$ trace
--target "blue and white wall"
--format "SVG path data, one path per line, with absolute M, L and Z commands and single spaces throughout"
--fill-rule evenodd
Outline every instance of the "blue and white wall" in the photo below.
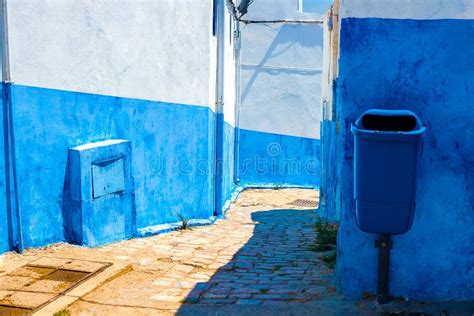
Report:
M 240 185 L 274 185 L 278 184 L 295 186 L 318 187 L 320 182 L 320 127 L 322 111 L 321 106 L 321 86 L 323 29 L 321 24 L 288 24 L 284 23 L 252 24 L 240 23 L 242 43 L 241 54 L 241 100 L 239 120 L 238 147 L 238 177 Z M 274 20 L 278 19 L 322 21 L 324 13 L 302 13 L 298 11 L 298 2 L 293 0 L 282 0 L 278 1 L 260 0 L 250 4 L 249 12 L 243 19 L 256 20 Z
M 2 223 L 0 226 L 0 253 L 10 250 L 11 246 L 10 241 L 10 235 L 11 223 L 9 209 L 7 205 L 7 185 L 6 174 L 5 157 L 3 154 L 5 146 L 5 142 L 4 121 L 5 121 L 4 117 L 5 115 L 3 97 L 1 100 L 2 110 L 0 113 L 0 153 L 1 151 L 0 158 L 0 223 Z M 2 90 L 3 95 L 3 83 L 0 87 Z
M 469 0 L 435 1 L 417 0 L 342 0 L 340 11 L 339 72 L 335 88 L 335 122 L 338 127 L 334 145 L 336 161 L 333 165 L 338 182 L 333 184 L 335 194 L 330 197 L 336 200 L 337 211 L 341 214 L 337 271 L 340 288 L 345 295 L 352 298 L 359 298 L 365 292 L 375 292 L 376 280 L 376 250 L 373 246 L 376 235 L 362 233 L 356 226 L 353 199 L 353 138 L 349 126 L 367 108 L 408 109 L 418 114 L 427 128 L 419 169 L 415 216 L 412 228 L 407 234 L 394 237 L 390 274 L 392 295 L 422 300 L 474 300 L 474 114 L 474 44 L 474 3 Z
M 220 34 L 218 51 L 221 48 L 221 53 L 218 52 L 217 61 L 221 60 L 221 64 L 219 67 L 217 83 L 221 85 L 217 90 L 217 110 L 218 114 L 217 121 L 217 156 L 216 154 L 217 172 L 216 213 L 219 215 L 225 212 L 233 198 L 235 198 L 236 186 L 234 180 L 234 156 L 236 103 L 237 99 L 236 94 L 236 76 L 237 40 L 234 33 L 238 31 L 238 26 L 233 14 L 233 6 L 227 1 L 220 1 L 218 7 L 220 14 L 217 23 Z
M 39 1 L 7 1 L 9 45 L 12 86 L 9 103 L 12 110 L 14 139 L 17 209 L 21 214 L 22 237 L 25 247 L 36 247 L 64 240 L 62 205 L 68 155 L 68 148 L 92 142 L 113 139 L 131 140 L 132 146 L 132 175 L 134 183 L 134 200 L 138 235 L 152 232 L 178 221 L 177 212 L 189 219 L 208 219 L 220 211 L 215 202 L 219 190 L 215 188 L 216 134 L 216 38 L 213 34 L 213 1 L 125 1 L 120 3 L 105 1 Z M 224 115 L 226 124 L 233 127 L 233 115 Z M 232 100 L 232 89 L 226 86 L 226 99 Z M 6 249 L 0 235 L 0 252 Z M 3 223 L 3 207 L 3 203 L 0 207 L 0 219 Z M 0 190 L 4 190 L 2 173 Z M 21 238 L 17 233 L 15 239 Z

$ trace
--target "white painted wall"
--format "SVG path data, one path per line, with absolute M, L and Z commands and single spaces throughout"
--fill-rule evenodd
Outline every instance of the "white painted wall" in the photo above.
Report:
M 323 24 L 323 46 L 325 49 L 323 50 L 322 77 L 322 95 L 321 93 L 322 103 L 323 119 L 328 120 L 333 120 L 333 80 L 337 75 L 334 63 L 336 63 L 335 54 L 337 55 L 334 45 L 335 38 L 339 36 L 335 28 L 329 26 L 329 21 L 333 19 L 332 14 L 328 12 Z
M 474 18 L 474 0 L 341 0 L 341 9 L 340 13 L 342 18 L 351 17 L 366 18 L 375 17 L 382 18 L 405 19 L 470 19 Z
M 11 70 L 12 80 L 17 84 L 90 93 L 214 107 L 215 91 L 215 39 L 212 35 L 213 0 L 118 0 L 114 1 L 100 0 L 9 0 L 8 6 Z
M 233 127 L 235 126 L 235 115 L 236 87 L 235 74 L 236 66 L 234 56 L 234 44 L 235 46 L 234 33 L 235 21 L 229 7 L 227 7 L 224 22 L 225 45 L 224 46 L 224 99 L 223 97 L 224 105 L 223 111 L 224 113 L 224 120 Z
M 320 124 L 322 116 L 321 99 L 321 79 L 323 56 L 323 30 L 322 25 L 314 24 L 249 24 L 241 26 L 243 40 L 242 45 L 241 95 L 242 101 L 240 119 L 240 128 L 249 130 L 317 139 L 320 137 Z M 297 1 L 291 0 L 280 0 L 267 7 L 271 10 L 267 17 L 264 13 L 264 9 L 268 3 L 263 0 L 257 0 L 250 6 L 248 18 L 252 17 L 260 19 L 279 19 L 290 16 L 299 17 Z M 323 14 L 315 14 L 314 18 L 322 18 Z M 282 16 L 275 16 L 277 11 Z

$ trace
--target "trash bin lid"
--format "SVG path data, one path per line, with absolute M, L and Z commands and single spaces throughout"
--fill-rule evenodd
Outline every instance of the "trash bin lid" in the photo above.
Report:
M 424 133 L 425 129 L 423 126 L 421 121 L 417 115 L 411 111 L 407 110 L 394 110 L 370 109 L 361 114 L 360 116 L 352 127 L 353 134 L 358 134 L 362 133 L 368 136 L 368 134 L 374 134 L 378 135 L 383 134 L 388 137 L 398 135 L 403 135 L 407 136 L 412 135 L 419 135 Z

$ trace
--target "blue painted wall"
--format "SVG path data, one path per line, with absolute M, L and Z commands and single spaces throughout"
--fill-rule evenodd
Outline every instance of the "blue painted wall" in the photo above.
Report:
M 337 271 L 340 286 L 345 295 L 354 298 L 360 297 L 363 292 L 375 292 L 376 251 L 373 246 L 374 236 L 360 232 L 356 227 L 353 200 L 353 137 L 350 131 L 350 125 L 360 113 L 369 108 L 406 108 L 418 114 L 427 128 L 422 157 L 419 168 L 416 212 L 412 230 L 405 235 L 395 237 L 391 261 L 391 293 L 396 296 L 425 300 L 474 300 L 474 292 L 474 85 L 474 20 L 407 20 L 364 18 L 345 18 L 341 22 L 339 75 L 337 86 L 336 119 L 339 126 L 335 147 L 337 186 L 333 198 L 341 200 L 336 206 L 341 214 Z
M 217 150 L 216 161 L 217 166 L 216 181 L 218 183 L 218 187 L 216 190 L 216 215 L 221 215 L 228 209 L 236 191 L 237 187 L 234 181 L 234 149 L 235 129 L 229 123 L 225 122 L 223 113 L 218 113 L 219 118 L 217 122 L 217 135 L 219 135 L 219 144 L 216 149 Z
M 68 152 L 68 161 L 63 194 L 63 212 L 65 236 L 65 240 L 71 243 L 93 247 L 134 237 L 136 231 L 135 224 L 136 216 L 134 206 L 134 189 L 131 169 L 132 165 L 131 156 L 131 142 L 123 140 L 107 140 L 109 141 L 90 143 L 82 146 L 70 148 Z
M 242 129 L 240 130 L 239 167 L 239 185 L 246 186 L 273 186 L 278 185 L 308 187 L 318 187 L 320 182 L 320 140 L 308 138 L 259 132 Z
M 37 247 L 64 240 L 62 209 L 62 197 L 67 161 L 68 148 L 86 143 L 113 138 L 126 139 L 132 141 L 132 172 L 135 184 L 136 223 L 138 229 L 158 224 L 178 222 L 177 211 L 188 218 L 210 218 L 214 212 L 214 151 L 215 115 L 208 107 L 187 105 L 140 100 L 13 85 L 12 91 L 18 182 L 18 193 L 24 231 L 25 247 Z
M 321 161 L 321 173 L 319 207 L 318 213 L 319 213 L 321 217 L 328 221 L 340 221 L 340 213 L 337 206 L 339 199 L 336 195 L 336 189 L 338 186 L 338 178 L 336 177 L 335 162 L 335 143 L 337 135 L 336 134 L 336 125 L 334 122 L 327 120 L 323 120 L 321 124 L 321 155 L 320 153 Z
M 322 115 L 321 96 L 323 48 L 323 28 L 316 24 L 280 24 L 256 24 L 242 25 L 241 98 L 240 116 L 237 124 L 240 131 L 237 138 L 238 160 L 238 174 L 239 184 L 245 186 L 273 186 L 277 185 L 290 186 L 319 187 L 320 181 L 319 165 L 320 161 L 320 126 Z M 251 7 L 249 15 L 257 19 L 271 20 L 292 17 L 299 19 L 311 18 L 318 19 L 317 15 L 301 15 L 298 10 L 296 1 L 256 1 Z
M 1 104 L 0 119 L 0 253 L 10 250 L 9 236 L 8 227 L 9 223 L 11 222 L 8 215 L 7 205 L 6 186 L 5 151 L 5 137 L 6 135 L 4 129 L 6 124 L 4 114 L 5 110 L 5 106 L 3 95 L 3 83 L 0 86 L 0 100 Z

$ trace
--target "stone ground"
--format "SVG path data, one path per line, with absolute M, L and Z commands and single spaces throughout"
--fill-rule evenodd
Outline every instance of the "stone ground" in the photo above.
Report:
M 317 235 L 313 227 L 318 216 L 313 207 L 305 207 L 292 204 L 297 199 L 318 201 L 318 192 L 312 190 L 290 189 L 272 190 L 244 190 L 228 212 L 225 220 L 219 220 L 213 225 L 192 228 L 146 238 L 129 240 L 93 249 L 62 244 L 40 249 L 28 250 L 24 255 L 10 254 L 1 257 L 4 267 L 0 274 L 1 278 L 10 271 L 9 267 L 19 266 L 43 258 L 63 258 L 111 263 L 115 265 L 129 265 L 122 272 L 108 279 L 92 291 L 83 295 L 68 308 L 72 315 L 155 315 L 159 314 L 202 315 L 264 315 L 268 314 L 287 315 L 370 315 L 394 311 L 398 315 L 403 315 L 402 310 L 444 315 L 471 315 L 470 306 L 452 305 L 411 304 L 400 302 L 381 308 L 370 300 L 354 302 L 345 300 L 337 294 L 332 284 L 333 273 L 320 258 L 324 255 L 310 250 Z M 0 285 L 0 296 L 10 290 Z

